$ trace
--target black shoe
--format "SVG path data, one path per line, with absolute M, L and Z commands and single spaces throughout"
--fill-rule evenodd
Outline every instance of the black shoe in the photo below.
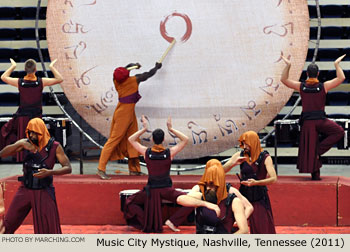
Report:
M 320 175 L 320 171 L 315 172 L 311 173 L 311 178 L 312 176 L 311 180 L 313 180 L 317 181 L 321 180 Z

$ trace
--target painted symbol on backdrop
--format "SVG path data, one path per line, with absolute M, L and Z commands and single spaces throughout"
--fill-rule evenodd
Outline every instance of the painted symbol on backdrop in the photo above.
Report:
M 192 131 L 192 137 L 193 143 L 195 146 L 198 142 L 200 144 L 208 142 L 208 138 L 207 140 L 208 135 L 207 131 L 201 126 L 195 122 L 193 121 L 191 121 L 187 123 L 187 127 Z M 202 136 L 204 136 L 204 139 L 202 139 Z M 196 138 L 197 135 L 198 141 Z
M 213 93 L 212 85 L 201 85 L 201 95 L 191 95 L 198 87 L 192 85 L 193 80 L 187 76 L 187 71 L 179 71 L 179 76 L 184 82 L 180 85 L 185 85 L 190 94 L 182 94 L 179 88 L 173 89 L 164 103 L 160 102 L 157 106 L 165 112 L 174 111 L 173 117 L 175 125 L 182 125 L 182 129 L 192 141 L 177 158 L 195 158 L 215 154 L 225 150 L 246 130 L 259 130 L 268 124 L 282 108 L 292 94 L 292 90 L 286 90 L 278 79 L 285 65 L 282 56 L 292 59 L 293 55 L 300 55 L 294 59 L 295 68 L 291 69 L 294 76 L 298 76 L 305 62 L 308 47 L 310 23 L 306 1 L 277 0 L 265 1 L 255 1 L 254 7 L 249 1 L 229 1 L 224 12 L 220 1 L 189 1 L 185 11 L 176 5 L 167 11 L 154 9 L 158 0 L 144 1 L 137 1 L 142 7 L 126 16 L 115 15 L 116 10 L 111 8 L 116 1 L 86 0 L 63 0 L 61 1 L 48 1 L 47 14 L 47 37 L 50 57 L 64 59 L 57 64 L 68 81 L 62 88 L 72 104 L 87 122 L 105 136 L 109 135 L 112 111 L 118 99 L 118 95 L 115 90 L 111 90 L 111 80 L 104 77 L 110 75 L 110 69 L 101 67 L 108 61 L 114 60 L 116 55 L 120 60 L 127 61 L 130 55 L 123 51 L 124 47 L 102 48 L 99 35 L 102 31 L 108 40 L 114 40 L 114 23 L 127 24 L 133 19 L 134 30 L 138 30 L 138 23 L 150 21 L 149 26 L 160 32 L 156 46 L 164 48 L 162 38 L 171 44 L 174 37 L 178 43 L 188 45 L 181 48 L 181 55 L 189 55 L 194 51 L 188 42 L 205 37 L 200 43 L 216 43 L 218 38 L 223 42 L 218 51 L 224 54 L 233 54 L 237 56 L 233 61 L 246 61 L 246 53 L 254 55 L 254 64 L 262 64 L 266 65 L 261 72 L 243 78 L 236 87 L 224 82 L 221 89 L 215 89 L 218 95 L 232 94 L 235 104 L 225 100 L 207 103 L 202 99 L 202 95 Z M 149 123 L 149 131 L 155 127 L 163 127 L 167 117 L 160 116 L 158 109 L 148 110 L 149 104 L 154 104 L 152 97 L 145 98 L 136 111 L 137 115 L 147 114 Z M 218 36 L 208 36 L 205 28 L 209 25 L 227 29 L 238 28 L 240 35 L 234 38 L 229 33 Z M 257 36 L 257 40 L 266 41 L 255 48 L 240 53 L 241 48 L 225 42 L 232 41 L 237 44 L 252 40 L 250 36 Z M 241 74 L 242 70 L 236 66 L 230 73 L 221 68 L 213 69 L 220 76 L 235 76 Z M 212 76 L 212 71 L 203 71 L 195 78 L 195 82 L 206 83 Z M 212 54 L 200 54 L 198 60 L 215 64 L 216 56 Z M 165 133 L 165 140 L 170 148 L 180 140 L 170 133 Z M 213 15 L 220 15 L 219 19 L 203 19 L 202 9 L 205 5 Z M 180 96 L 184 96 L 182 107 L 189 108 L 184 116 L 180 110 L 174 109 Z M 248 19 L 233 21 L 232 16 L 240 16 L 248 7 L 252 14 L 246 12 Z M 183 64 L 183 57 L 177 54 L 172 56 L 172 64 L 179 65 Z M 252 79 L 259 83 L 243 94 L 239 88 L 245 89 Z M 125 29 L 116 31 L 120 36 L 134 40 L 129 35 L 129 31 Z M 141 140 L 149 144 L 151 140 L 151 132 L 146 132 Z M 145 48 L 134 48 L 133 54 L 143 55 Z M 151 39 L 149 31 L 141 30 L 143 37 Z M 91 22 L 91 16 L 87 15 L 87 11 L 94 13 L 94 18 L 99 22 Z M 256 27 L 257 33 L 252 35 L 250 27 Z M 156 20 L 149 18 L 149 13 L 154 13 Z M 270 51 L 268 58 L 264 51 Z M 298 15 L 289 14 L 298 11 Z M 271 40 L 275 44 L 271 49 Z M 96 58 L 96 49 L 100 57 Z M 176 80 L 170 86 L 178 84 Z M 192 39 L 192 28 L 195 35 Z M 270 13 L 266 17 L 263 13 Z
M 181 41 L 184 42 L 186 42 L 190 37 L 192 33 L 192 23 L 190 19 L 187 15 L 175 12 L 165 17 L 165 18 L 160 24 L 160 32 L 163 38 L 169 42 L 170 44 L 174 39 L 174 37 L 169 36 L 166 30 L 166 24 L 170 18 L 175 17 L 180 17 L 185 20 L 186 26 L 186 30 L 185 34 L 181 37 Z

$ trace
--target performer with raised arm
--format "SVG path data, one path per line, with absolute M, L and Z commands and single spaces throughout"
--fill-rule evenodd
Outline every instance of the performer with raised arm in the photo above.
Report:
M 138 63 L 134 64 L 130 64 L 125 67 L 119 67 L 114 70 L 113 77 L 115 88 L 118 93 L 119 101 L 114 113 L 111 125 L 109 137 L 102 150 L 99 161 L 97 175 L 102 179 L 111 179 L 106 173 L 106 166 L 109 160 L 118 160 L 127 157 L 128 159 L 129 175 L 141 175 L 139 160 L 139 155 L 136 149 L 128 142 L 128 138 L 138 130 L 138 126 L 135 111 L 135 106 L 141 97 L 138 90 L 140 83 L 145 81 L 152 76 L 161 68 L 162 64 L 157 62 L 154 68 L 147 72 L 133 76 L 129 76 L 130 70 L 127 68 L 139 68 L 142 66 Z
M 26 130 L 26 138 L 19 140 L 15 143 L 7 146 L 0 151 L 0 157 L 5 157 L 17 152 L 24 151 L 28 152 L 23 163 L 23 176 L 18 178 L 21 184 L 16 193 L 5 216 L 3 224 L 0 219 L 0 233 L 13 234 L 23 222 L 28 214 L 32 209 L 34 229 L 34 234 L 60 234 L 61 230 L 58 210 L 56 202 L 55 189 L 53 185 L 53 176 L 67 174 L 71 173 L 72 169 L 68 158 L 59 142 L 54 141 L 54 138 L 50 138 L 50 135 L 42 119 L 36 118 L 29 121 Z M 53 169 L 57 159 L 62 168 Z
M 249 219 L 250 233 L 253 234 L 272 234 L 276 233 L 274 223 L 271 205 L 268 194 L 267 186 L 277 181 L 277 176 L 273 164 L 272 159 L 268 152 L 263 150 L 261 147 L 259 137 L 255 131 L 247 131 L 239 137 L 240 146 L 243 150 L 234 154 L 224 165 L 223 167 L 226 173 L 230 171 L 235 165 L 240 165 L 240 175 L 241 185 L 239 189 L 243 196 L 245 196 L 253 206 L 254 210 Z
M 321 180 L 320 175 L 320 168 L 322 167 L 321 156 L 326 152 L 344 136 L 344 130 L 336 123 L 326 118 L 325 109 L 326 95 L 328 91 L 340 85 L 345 79 L 344 73 L 339 64 L 346 55 L 344 55 L 335 60 L 334 64 L 336 69 L 336 78 L 322 83 L 317 79 L 319 72 L 318 66 L 312 62 L 308 67 L 307 70 L 308 79 L 304 82 L 297 81 L 289 79 L 289 73 L 291 66 L 291 62 L 283 56 L 282 58 L 286 64 L 286 66 L 282 72 L 281 81 L 284 85 L 300 93 L 302 104 L 302 111 L 300 119 L 301 130 L 298 154 L 297 168 L 300 173 L 311 173 L 311 180 Z M 326 135 L 326 138 L 319 142 L 319 133 Z
M 35 75 L 37 69 L 36 66 L 36 61 L 32 59 L 28 59 L 24 64 L 26 75 L 22 78 L 16 78 L 10 77 L 11 73 L 16 69 L 17 63 L 12 59 L 10 59 L 11 65 L 1 76 L 2 81 L 19 89 L 20 102 L 19 107 L 13 118 L 1 128 L 0 141 L 0 149 L 9 144 L 13 143 L 18 140 L 25 138 L 25 129 L 30 119 L 37 117 L 42 117 L 42 91 L 45 86 L 51 86 L 62 82 L 63 80 L 61 75 L 54 66 L 54 65 L 57 60 L 52 61 L 49 66 L 50 69 L 54 76 L 54 78 L 40 78 Z M 17 154 L 17 161 L 22 161 L 24 157 L 22 151 Z
M 164 140 L 164 131 L 158 128 L 152 132 L 152 139 L 154 143 L 151 149 L 141 145 L 138 140 L 140 136 L 146 132 L 147 128 L 147 122 L 143 115 L 142 120 L 143 128 L 129 137 L 129 141 L 138 152 L 145 157 L 148 173 L 148 182 L 144 189 L 129 197 L 126 201 L 124 211 L 124 217 L 128 224 L 145 232 L 162 232 L 163 227 L 161 203 L 163 199 L 185 206 L 192 207 L 197 207 L 204 206 L 215 211 L 218 217 L 221 211 L 217 205 L 190 196 L 183 192 L 178 191 L 173 188 L 170 174 L 171 162 L 177 153 L 179 153 L 186 145 L 188 141 L 188 137 L 172 127 L 171 119 L 169 116 L 167 123 L 168 130 L 178 138 L 180 139 L 180 142 L 170 148 L 165 148 L 162 144 Z

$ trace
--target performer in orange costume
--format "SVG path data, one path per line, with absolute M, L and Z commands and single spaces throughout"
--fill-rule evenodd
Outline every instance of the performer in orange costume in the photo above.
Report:
M 106 166 L 109 160 L 118 160 L 127 157 L 128 159 L 129 175 L 141 175 L 139 160 L 139 154 L 128 141 L 128 137 L 135 133 L 138 129 L 138 126 L 135 111 L 135 106 L 137 102 L 141 97 L 139 94 L 138 89 L 139 84 L 151 77 L 161 68 L 162 64 L 157 62 L 154 67 L 148 72 L 129 77 L 129 70 L 126 68 L 136 66 L 140 69 L 141 64 L 130 64 L 125 67 L 119 67 L 114 70 L 113 79 L 116 91 L 118 92 L 119 101 L 114 113 L 111 125 L 110 134 L 108 141 L 105 144 L 102 150 L 99 162 L 97 174 L 102 179 L 111 179 L 106 173 Z

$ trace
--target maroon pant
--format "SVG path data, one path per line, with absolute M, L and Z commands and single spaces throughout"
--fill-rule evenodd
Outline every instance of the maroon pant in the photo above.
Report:
M 20 186 L 13 199 L 10 206 L 4 219 L 5 233 L 8 234 L 13 234 L 18 228 L 22 223 L 27 215 L 32 210 L 33 217 L 34 231 L 35 234 L 62 234 L 61 230 L 58 211 L 56 203 L 54 199 L 54 188 L 38 190 L 32 190 L 28 189 L 23 186 Z M 52 191 L 48 191 L 52 189 Z
M 187 218 L 195 209 L 194 207 L 181 207 L 181 208 L 177 210 L 174 214 L 169 217 L 169 219 L 174 225 L 174 226 L 178 227 L 179 226 L 185 222 Z
M 177 199 L 180 195 L 185 195 L 186 193 L 178 191 L 171 187 L 166 188 L 154 188 L 150 190 L 148 196 L 145 190 L 140 191 L 135 194 L 131 196 L 126 200 L 124 212 L 124 216 L 128 224 L 132 226 L 145 232 L 156 232 L 154 233 L 162 232 L 163 228 L 162 227 L 163 223 L 162 214 L 161 203 L 162 199 L 164 199 L 176 203 Z
M 311 173 L 319 171 L 319 170 L 322 165 L 320 161 L 317 157 L 325 153 L 344 136 L 344 129 L 334 122 L 328 119 L 324 119 L 322 120 L 308 120 L 304 121 L 301 131 L 299 148 L 298 157 L 297 167 L 300 173 Z M 319 134 L 323 134 L 327 136 L 323 141 L 319 142 Z
M 254 210 L 249 219 L 250 234 L 276 234 L 273 215 L 271 210 L 270 208 L 266 208 L 263 203 L 262 203 L 258 201 L 256 202 L 252 202 L 253 208 L 254 206 Z

